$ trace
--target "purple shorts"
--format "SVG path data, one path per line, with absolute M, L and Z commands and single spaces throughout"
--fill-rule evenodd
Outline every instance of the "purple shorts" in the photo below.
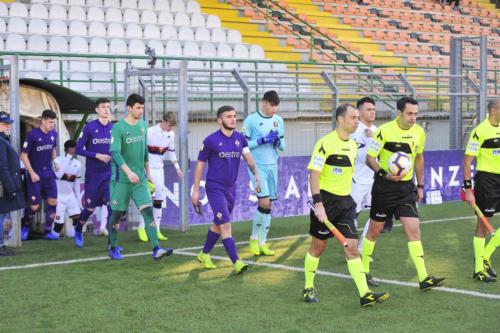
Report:
M 109 189 L 110 185 L 110 176 L 96 175 L 94 176 L 87 176 L 84 186 L 84 208 L 93 208 L 109 204 L 110 200 L 110 193 Z
M 40 177 L 39 181 L 35 183 L 32 182 L 30 176 L 27 177 L 27 183 L 28 205 L 39 205 L 42 199 L 52 198 L 57 199 L 57 188 L 55 176 L 49 177 Z
M 235 187 L 231 188 L 225 188 L 221 186 L 210 184 L 206 184 L 205 189 L 208 200 L 214 215 L 213 221 L 216 225 L 220 225 L 231 221 L 231 214 L 235 205 L 236 193 Z

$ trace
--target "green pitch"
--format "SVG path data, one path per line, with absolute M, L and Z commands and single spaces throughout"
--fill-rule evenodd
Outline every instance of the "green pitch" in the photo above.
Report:
M 17 257 L 0 257 L 0 331 L 5 332 L 303 332 L 465 332 L 481 330 L 496 331 L 499 325 L 500 283 L 482 284 L 471 279 L 473 267 L 472 236 L 476 220 L 463 202 L 435 206 L 421 206 L 421 219 L 430 223 L 423 223 L 421 229 L 428 273 L 447 277 L 447 290 L 438 289 L 423 293 L 416 288 L 416 273 L 409 257 L 405 234 L 399 225 L 389 234 L 383 234 L 377 243 L 371 267 L 374 277 L 386 280 L 378 289 L 392 293 L 387 303 L 361 309 L 354 283 L 350 281 L 340 246 L 333 239 L 321 260 L 316 281 L 320 302 L 306 305 L 301 299 L 303 284 L 303 259 L 309 245 L 307 217 L 273 219 L 269 238 L 283 238 L 269 241 L 276 253 L 275 257 L 252 257 L 246 244 L 237 245 L 240 257 L 252 266 L 241 276 L 235 276 L 231 263 L 226 260 L 213 260 L 219 269 L 204 271 L 194 257 L 203 244 L 207 226 L 192 227 L 186 234 L 174 231 L 168 232 L 169 241 L 161 243 L 182 251 L 156 263 L 151 257 L 148 244 L 138 242 L 136 232 L 125 233 L 121 238 L 124 254 L 145 254 L 127 257 L 121 262 L 98 258 L 106 256 L 104 238 L 87 235 L 84 249 L 77 249 L 70 238 L 54 242 L 30 241 L 17 251 Z M 237 242 L 248 242 L 251 223 L 233 223 L 234 236 Z M 214 248 L 213 256 L 227 258 L 221 246 Z M 493 255 L 493 263 L 500 271 L 500 250 Z M 31 264 L 57 262 L 64 264 L 25 268 Z M 363 213 L 359 221 L 364 223 L 368 214 Z M 493 225 L 500 227 L 499 218 L 495 217 Z M 6 270 L 11 265 L 19 268 Z

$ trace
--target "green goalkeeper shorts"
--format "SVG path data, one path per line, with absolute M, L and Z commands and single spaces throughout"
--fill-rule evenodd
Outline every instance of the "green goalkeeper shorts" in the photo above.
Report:
M 145 180 L 135 184 L 129 183 L 113 182 L 113 180 L 110 184 L 111 208 L 115 211 L 126 211 L 128 207 L 130 199 L 132 199 L 137 207 L 146 206 L 152 206 L 151 195 L 146 180 Z

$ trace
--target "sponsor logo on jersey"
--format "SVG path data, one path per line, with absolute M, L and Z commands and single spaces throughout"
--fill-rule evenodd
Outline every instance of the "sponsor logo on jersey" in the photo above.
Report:
M 379 152 L 382 146 L 381 143 L 375 140 L 372 140 L 369 145 L 369 150 L 376 151 L 374 152 Z
M 336 167 L 332 169 L 333 174 L 340 175 L 342 174 L 342 168 Z
M 401 139 L 410 139 L 414 138 L 410 135 L 406 135 L 401 137 L 403 138 Z
M 352 150 L 349 148 L 342 148 L 341 150 L 344 151 L 349 152 Z
M 325 235 L 329 234 L 331 232 L 327 230 L 328 231 L 318 231 L 318 234 Z
M 45 144 L 47 145 L 39 146 L 35 149 L 38 151 L 38 152 L 46 150 L 52 149 L 53 145 L 51 144 Z
M 127 144 L 140 142 L 143 141 L 144 141 L 144 137 L 142 135 L 138 135 L 140 136 L 128 137 L 126 138 L 125 141 Z
M 240 158 L 240 152 L 219 152 L 219 158 Z
M 479 150 L 479 143 L 475 141 L 470 141 L 467 146 L 467 151 L 474 152 L 478 152 Z
M 111 139 L 109 138 L 94 138 L 92 141 L 93 144 L 109 144 L 111 141 Z
M 322 169 L 326 160 L 326 159 L 320 156 L 314 156 L 312 163 L 312 166 L 316 168 Z
M 493 156 L 500 156 L 500 149 L 496 149 L 492 151 Z

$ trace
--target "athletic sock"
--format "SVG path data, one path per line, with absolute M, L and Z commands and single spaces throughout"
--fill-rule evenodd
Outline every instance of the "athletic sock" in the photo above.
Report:
M 363 247 L 363 239 L 365 238 L 369 228 L 370 223 L 370 219 L 369 218 L 365 224 L 362 234 L 359 239 L 358 246 L 358 252 L 361 253 L 362 253 Z
M 204 244 L 203 250 L 203 253 L 208 254 L 213 248 L 217 242 L 220 236 L 220 234 L 213 232 L 210 228 L 207 233 L 206 240 Z
M 24 226 L 27 227 L 31 227 L 34 215 L 35 215 L 36 211 L 35 211 L 29 206 L 25 211 L 23 218 Z
M 363 263 L 359 257 L 357 258 L 348 260 L 347 263 L 348 269 L 355 283 L 358 290 L 359 296 L 362 297 L 370 291 L 367 284 L 366 277 L 366 273 L 365 275 L 364 270 Z
M 143 209 L 140 212 L 144 220 L 146 234 L 147 234 L 150 244 L 153 249 L 159 246 L 156 227 L 154 222 L 152 209 L 151 207 L 147 207 Z
M 314 286 L 314 279 L 319 263 L 320 258 L 319 257 L 317 258 L 313 256 L 308 252 L 307 252 L 305 257 L 304 264 L 305 280 L 305 284 L 304 289 L 313 288 Z
M 229 237 L 222 240 L 224 247 L 229 257 L 233 263 L 233 264 L 239 259 L 236 248 L 235 243 L 232 237 Z
M 261 229 L 260 230 L 258 238 L 259 240 L 259 246 L 263 246 L 265 245 L 267 240 L 267 236 L 269 232 L 271 221 L 272 215 L 271 217 L 270 208 L 268 213 L 263 214 L 262 225 Z
M 108 223 L 108 234 L 109 244 L 110 244 L 112 248 L 116 247 L 118 243 L 118 232 L 119 222 L 121 217 L 123 213 L 123 211 L 112 211 L 111 217 L 110 219 L 110 223 Z M 116 226 L 116 230 L 114 227 L 112 226 Z
M 56 212 L 56 207 L 57 206 L 48 204 L 47 206 L 45 219 L 45 233 L 48 233 L 52 231 L 52 226 L 55 218 Z
M 153 212 L 153 218 L 155 222 L 157 232 L 161 231 L 160 230 L 160 227 L 162 215 L 162 208 L 156 208 L 154 207 L 152 208 Z
M 488 260 L 489 261 L 492 255 L 496 248 L 500 246 L 500 231 L 499 231 L 495 233 L 495 234 L 489 241 L 484 250 L 484 259 Z
M 259 206 L 254 215 L 252 223 L 252 228 L 251 239 L 255 239 L 255 240 L 259 239 L 260 230 L 262 227 L 263 220 L 263 216 L 264 214 L 258 209 L 260 208 Z
M 107 229 L 107 226 L 109 222 L 109 220 L 111 216 L 111 207 L 108 205 L 104 205 L 102 206 L 101 207 L 100 228 L 101 229 Z
M 424 253 L 421 241 L 409 241 L 408 244 L 409 253 L 411 258 L 414 263 L 418 275 L 419 281 L 423 281 L 428 275 L 426 269 L 424 260 L 423 255 L 424 257 Z
M 479 272 L 483 270 L 483 259 L 485 251 L 485 238 L 480 238 L 476 236 L 473 239 L 474 256 L 475 262 L 475 273 Z
M 362 262 L 365 274 L 366 273 L 370 273 L 370 259 L 373 253 L 375 245 L 375 242 L 370 240 L 365 237 L 362 241 Z
M 61 232 L 64 226 L 64 223 L 54 223 L 53 231 L 58 234 Z

